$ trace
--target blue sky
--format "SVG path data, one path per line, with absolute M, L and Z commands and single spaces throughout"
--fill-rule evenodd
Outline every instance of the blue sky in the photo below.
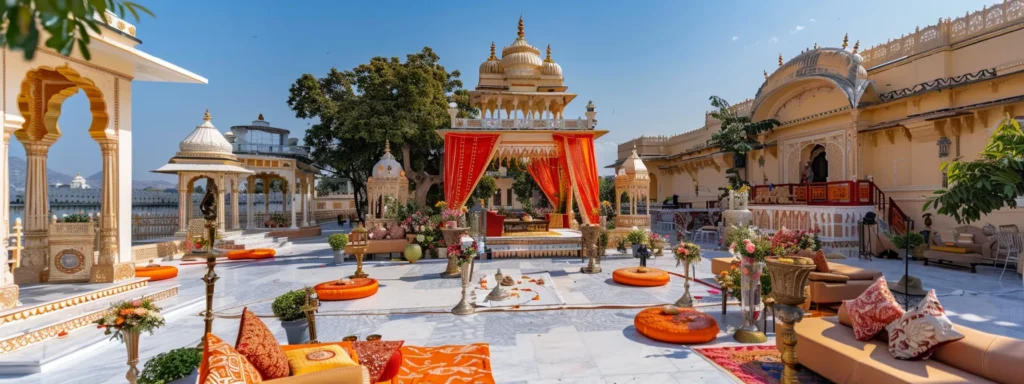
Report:
M 467 1 L 409 2 L 199 0 L 143 1 L 157 16 L 136 22 L 141 49 L 208 78 L 209 85 L 134 82 L 132 120 L 134 134 L 133 175 L 135 179 L 169 179 L 149 172 L 165 163 L 177 149 L 177 143 L 200 123 L 205 108 L 210 108 L 214 124 L 224 132 L 231 126 L 248 123 L 262 113 L 272 125 L 292 130 L 293 137 L 301 137 L 311 122 L 297 119 L 286 104 L 288 88 L 303 72 L 321 76 L 331 68 L 349 69 L 376 56 L 403 56 L 430 45 L 449 70 L 460 69 L 467 89 L 476 86 L 478 65 L 487 58 L 491 40 L 500 48 L 513 42 L 520 13 L 525 19 L 527 41 L 542 50 L 551 43 L 554 59 L 562 66 L 569 91 L 580 95 L 566 111 L 566 117 L 582 116 L 587 99 L 595 101 L 601 128 L 612 131 L 598 142 L 598 161 L 601 167 L 615 160 L 615 144 L 639 135 L 672 135 L 701 127 L 711 94 L 736 102 L 752 97 L 763 80 L 762 71 L 776 69 L 779 52 L 787 60 L 817 42 L 821 46 L 840 46 L 844 32 L 865 48 L 934 23 L 941 17 L 957 17 L 993 2 L 972 0 L 827 1 L 631 2 L 609 1 L 543 1 L 493 2 Z M 50 150 L 50 167 L 66 173 L 89 175 L 101 169 L 99 150 L 85 132 L 89 122 L 85 97 L 81 93 L 68 100 L 60 124 L 65 136 Z M 24 157 L 23 147 L 12 140 L 10 155 Z

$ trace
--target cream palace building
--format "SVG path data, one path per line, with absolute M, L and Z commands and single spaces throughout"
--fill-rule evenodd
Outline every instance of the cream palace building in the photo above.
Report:
M 651 198 L 658 203 L 677 194 L 680 201 L 702 209 L 714 204 L 726 183 L 725 170 L 745 164 L 745 172 L 756 193 L 768 191 L 764 185 L 800 184 L 803 165 L 811 162 L 817 177 L 831 182 L 817 195 L 802 198 L 821 198 L 825 204 L 758 205 L 755 209 L 755 223 L 763 227 L 794 226 L 808 227 L 835 220 L 834 240 L 856 241 L 856 221 L 874 207 L 885 209 L 890 197 L 922 231 L 925 197 L 944 186 L 945 178 L 939 167 L 943 161 L 975 159 L 1002 118 L 1024 115 L 1024 17 L 1024 0 L 1009 0 L 957 18 L 940 19 L 937 24 L 920 27 L 903 36 L 861 51 L 857 41 L 851 48 L 845 36 L 839 48 L 813 47 L 788 60 L 778 57 L 778 67 L 766 77 L 752 98 L 732 106 L 734 111 L 755 121 L 776 118 L 782 125 L 758 137 L 767 147 L 748 153 L 745 159 L 737 159 L 706 143 L 721 125 L 707 114 L 703 127 L 669 137 L 638 137 L 618 146 L 618 168 L 636 147 L 651 174 Z M 976 225 L 1024 224 L 1024 211 L 1005 208 L 982 218 Z M 934 215 L 932 229 L 946 232 L 958 225 L 951 217 Z M 859 208 L 850 198 L 862 200 Z M 800 219 L 778 220 L 787 216 Z

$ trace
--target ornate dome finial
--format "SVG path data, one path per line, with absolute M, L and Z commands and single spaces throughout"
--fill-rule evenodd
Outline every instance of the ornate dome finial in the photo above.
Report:
M 817 50 L 819 48 L 816 42 L 815 42 L 813 46 L 813 49 Z
M 764 78 L 767 80 L 768 79 L 768 75 L 766 71 L 763 71 Z
M 260 121 L 263 121 L 264 119 L 263 115 L 262 114 L 261 112 L 258 117 L 259 122 Z
M 846 49 L 848 45 L 848 34 L 847 32 L 844 36 L 842 44 L 842 49 Z
M 386 139 L 385 148 L 385 153 L 390 153 L 390 143 L 389 139 Z
M 859 40 L 857 40 L 853 48 L 853 54 L 857 54 L 859 49 Z
M 780 53 L 778 57 L 778 64 L 780 68 L 783 64 L 783 59 L 781 53 Z
M 497 60 L 496 54 L 495 51 L 496 47 L 494 42 L 492 41 L 491 45 L 490 46 L 490 55 L 488 59 L 489 60 Z
M 203 120 L 206 121 L 211 121 L 211 117 L 208 107 L 205 112 Z
M 521 15 L 518 22 L 518 37 L 520 38 L 524 38 L 525 34 L 524 29 L 524 24 L 522 15 Z
M 551 47 L 549 43 L 547 46 L 546 53 L 546 57 L 545 62 L 550 63 L 554 62 L 553 61 L 551 57 Z

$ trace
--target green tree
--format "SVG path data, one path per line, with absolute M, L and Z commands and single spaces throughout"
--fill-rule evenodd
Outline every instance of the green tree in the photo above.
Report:
M 325 196 L 336 192 L 345 193 L 346 183 L 341 179 L 333 177 L 325 177 L 320 179 L 315 188 L 318 196 Z
M 731 109 L 731 105 L 725 100 L 717 96 L 710 96 L 711 105 L 716 109 L 709 113 L 714 118 L 721 122 L 720 130 L 712 134 L 709 144 L 719 147 L 722 151 L 732 153 L 738 156 L 745 156 L 747 152 L 763 148 L 763 143 L 758 142 L 757 135 L 773 129 L 781 124 L 776 120 L 771 119 L 755 122 L 748 116 L 741 116 Z M 733 172 L 737 177 L 739 172 Z M 746 180 L 747 176 L 741 179 Z
M 614 176 L 603 176 L 599 178 L 599 199 L 602 201 L 607 201 L 613 204 L 614 207 L 615 201 L 615 193 Z
M 332 68 L 326 76 L 319 79 L 310 74 L 304 74 L 291 86 L 288 104 L 299 118 L 320 120 L 306 132 L 305 143 L 313 149 L 312 157 L 315 165 L 338 177 L 351 179 L 360 217 L 366 203 L 365 182 L 373 166 L 381 156 L 386 139 L 402 150 L 395 156 L 401 159 L 406 175 L 414 185 L 415 201 L 424 206 L 432 186 L 443 182 L 443 142 L 436 130 L 450 126 L 450 117 L 447 112 L 449 102 L 458 104 L 458 117 L 476 117 L 477 111 L 469 106 L 469 95 L 462 87 L 459 70 L 448 72 L 439 62 L 439 57 L 427 46 L 419 52 L 407 55 L 406 59 L 377 57 L 350 70 L 342 71 Z
M 497 192 L 497 187 L 495 178 L 493 176 L 485 174 L 477 184 L 471 197 L 472 199 L 483 200 L 484 206 L 488 206 L 491 202 L 495 193 Z M 469 206 L 475 206 L 475 201 L 471 201 L 466 204 Z
M 535 182 L 526 169 L 526 165 L 516 159 L 508 164 L 506 176 L 513 180 L 512 189 L 516 199 L 522 206 L 524 210 L 532 210 L 534 207 L 533 197 L 535 191 L 540 191 L 540 187 Z
M 153 13 L 146 8 L 132 1 L 116 0 L 6 0 L 0 2 L 0 28 L 3 32 L 0 36 L 0 42 L 9 49 L 23 52 L 25 60 L 32 60 L 43 36 L 42 31 L 46 32 L 45 46 L 67 56 L 72 53 L 76 45 L 85 59 L 90 61 L 91 57 L 88 47 L 90 40 L 89 32 L 102 33 L 100 26 L 107 23 L 101 18 L 108 9 L 123 19 L 129 12 L 138 23 L 140 12 L 155 18 Z
M 1005 206 L 1016 207 L 1016 198 L 1024 194 L 1024 137 L 1019 122 L 1008 116 L 1003 119 L 977 160 L 964 162 L 956 161 L 942 163 L 942 170 L 946 172 L 949 188 L 935 191 L 928 199 L 922 208 L 926 211 L 933 206 L 939 214 L 951 215 L 958 223 L 965 224 L 979 220 L 982 214 L 988 214 Z

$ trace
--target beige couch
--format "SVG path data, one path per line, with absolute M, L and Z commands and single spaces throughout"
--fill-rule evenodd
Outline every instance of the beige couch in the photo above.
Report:
M 830 273 L 824 273 L 812 272 L 808 278 L 809 291 L 808 298 L 810 302 L 818 304 L 839 302 L 856 298 L 868 288 L 882 273 L 878 271 L 863 269 L 838 263 L 829 262 Z M 716 276 L 722 272 L 729 269 L 732 258 L 728 257 L 712 259 L 712 271 Z
M 973 243 L 957 243 L 954 247 L 965 248 L 966 253 L 959 253 L 940 250 L 933 248 L 945 246 L 944 242 L 955 242 L 955 239 L 944 238 L 941 242 L 932 234 L 929 249 L 924 252 L 924 263 L 927 267 L 930 263 L 968 268 L 975 274 L 977 265 L 994 265 L 997 248 L 996 238 L 985 236 L 981 228 L 970 226 L 962 226 L 955 229 L 960 233 L 973 234 Z M 950 233 L 942 233 L 946 237 L 950 237 Z
M 836 383 L 1024 383 L 1024 340 L 994 335 L 957 325 L 957 330 L 964 334 L 966 338 L 941 346 L 930 359 L 914 361 L 896 359 L 891 356 L 884 335 L 867 342 L 856 341 L 845 308 L 840 307 L 838 316 L 832 317 L 806 318 L 795 326 L 797 337 L 796 352 L 801 365 Z M 782 349 L 781 338 L 776 338 L 777 348 Z

